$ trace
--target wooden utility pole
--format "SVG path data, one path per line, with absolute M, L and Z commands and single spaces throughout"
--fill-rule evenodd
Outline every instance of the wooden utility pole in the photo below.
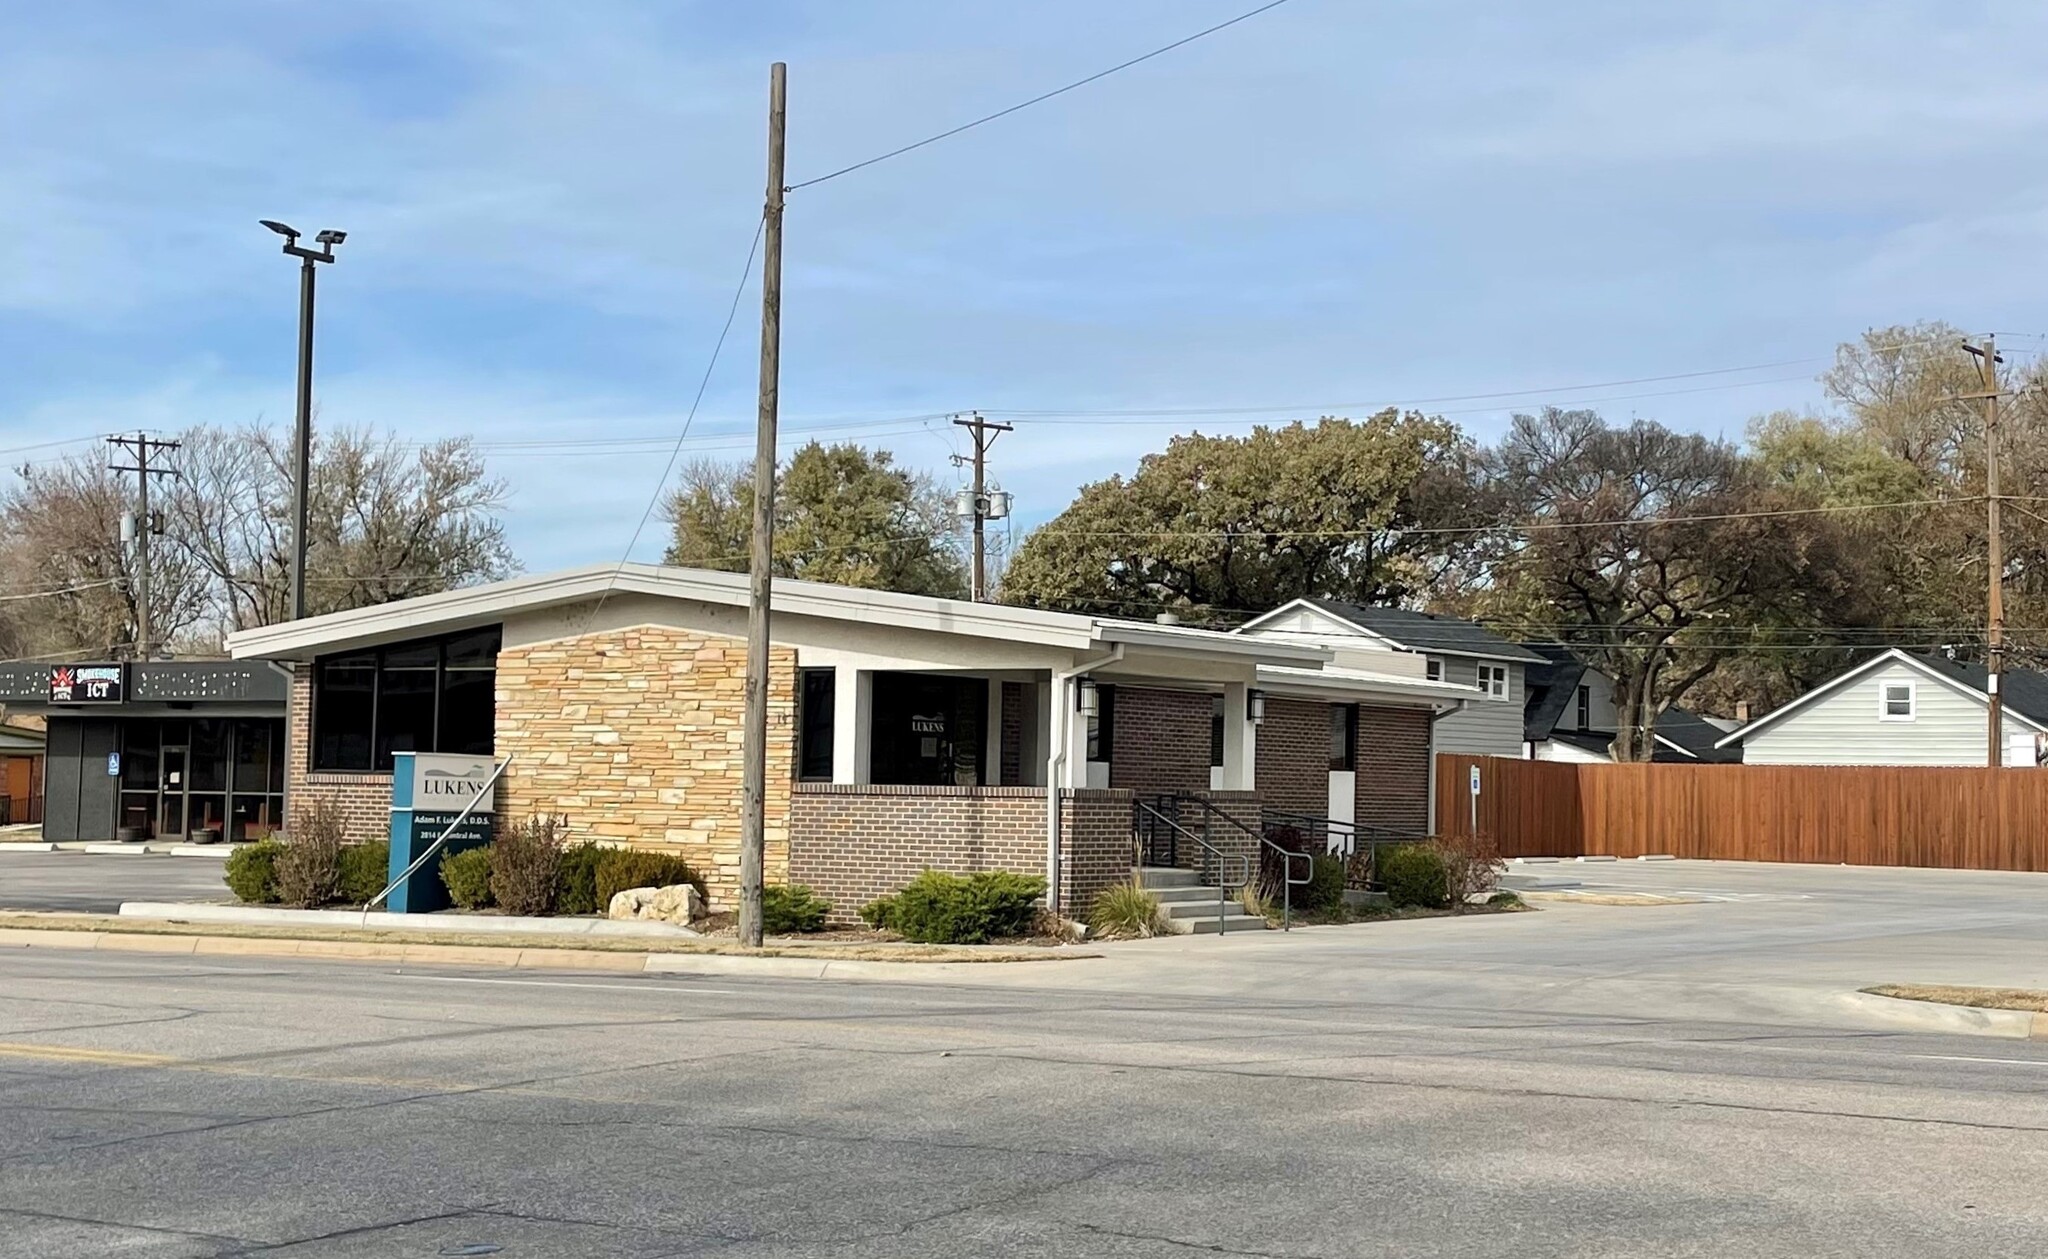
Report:
M 972 519 L 973 537 L 970 596 L 974 602 L 984 601 L 986 597 L 985 524 L 991 517 L 989 497 L 986 486 L 986 454 L 998 434 L 1014 431 L 1012 425 L 989 422 L 977 412 L 969 419 L 954 418 L 953 423 L 970 431 L 974 439 L 973 470 L 973 504 Z
M 1986 335 L 1981 346 L 1965 344 L 1965 350 L 1975 356 L 1984 388 L 1976 395 L 1984 401 L 1987 521 L 1987 712 L 1988 766 L 1995 769 L 2003 765 L 2002 694 L 2001 682 L 2004 663 L 2004 636 L 2002 518 L 2000 483 L 1999 374 L 1995 335 Z
M 742 945 L 756 948 L 762 943 L 768 690 L 770 677 L 770 618 L 779 387 L 779 349 L 786 106 L 786 65 L 778 61 L 771 68 L 768 139 L 768 165 L 763 234 L 762 309 L 756 454 L 753 471 L 754 496 L 750 554 L 750 580 L 743 744 L 743 795 L 738 932 Z
M 149 660 L 152 650 L 153 629 L 151 615 L 152 587 L 150 540 L 156 528 L 150 504 L 150 477 L 176 474 L 170 469 L 150 466 L 150 456 L 155 451 L 172 451 L 180 448 L 180 442 L 150 439 L 144 432 L 132 437 L 109 437 L 109 444 L 134 452 L 134 465 L 116 465 L 112 470 L 118 472 L 135 472 L 138 477 L 138 499 L 136 545 L 137 574 L 135 588 L 137 635 L 135 654 L 138 660 Z

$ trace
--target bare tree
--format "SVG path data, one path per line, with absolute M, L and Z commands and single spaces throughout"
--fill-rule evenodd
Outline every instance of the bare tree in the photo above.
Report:
M 506 498 L 504 483 L 489 476 L 468 438 L 443 439 L 416 448 L 360 429 L 330 429 L 318 436 L 314 452 L 307 571 L 308 611 L 313 615 L 397 600 L 506 576 L 516 567 L 496 514 Z M 273 623 L 289 618 L 291 545 L 289 441 L 253 425 L 240 430 L 196 429 L 183 435 L 172 499 L 171 545 L 206 575 L 211 617 L 226 631 Z
M 7 537 L 0 547 L 0 646 L 10 656 L 75 654 L 109 656 L 131 652 L 138 636 L 134 555 L 121 544 L 121 516 L 135 505 L 134 485 L 109 468 L 103 455 L 75 455 L 17 469 L 18 481 L 0 494 L 0 521 Z M 151 619 L 160 641 L 187 630 L 202 618 L 207 605 L 204 583 L 196 566 L 173 547 L 155 551 Z

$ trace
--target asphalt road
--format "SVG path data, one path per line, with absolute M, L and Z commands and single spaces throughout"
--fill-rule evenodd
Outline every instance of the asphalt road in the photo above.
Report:
M 222 880 L 224 859 L 212 856 L 175 856 L 143 853 L 104 855 L 67 851 L 36 853 L 0 851 L 0 908 L 100 913 L 114 913 L 122 901 L 233 901 Z
M 1011 967 L 982 986 L 402 972 L 363 965 L 34 951 L 0 953 L 0 1255 L 579 1256 L 1310 1256 L 1973 1256 L 2034 1253 L 2048 1236 L 2048 1043 L 1573 1012 L 1572 989 L 1536 983 L 1503 1001 L 1505 964 L 1474 960 L 1490 981 L 1468 989 L 1421 975 L 1410 947 L 1432 933 L 1365 928 L 1117 952 L 1104 961 Z M 1651 943 L 1712 907 L 1584 909 L 1444 925 L 1439 949 L 1551 949 L 1560 960 L 1628 920 Z M 1504 928 L 1489 946 L 1459 945 L 1467 928 Z M 1189 991 L 1196 965 L 1211 976 L 1209 996 Z M 1347 974 L 1322 972 L 1351 940 Z

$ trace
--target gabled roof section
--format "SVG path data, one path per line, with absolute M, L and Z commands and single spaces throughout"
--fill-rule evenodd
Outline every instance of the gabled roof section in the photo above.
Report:
M 528 576 L 243 631 L 229 636 L 227 645 L 233 658 L 304 659 L 357 647 L 498 623 L 507 616 L 579 604 L 607 595 L 637 594 L 737 607 L 747 605 L 749 580 L 744 573 L 629 563 L 598 565 Z M 1109 643 L 1278 663 L 1318 664 L 1331 658 L 1331 650 L 1313 643 L 1246 638 L 1215 631 L 794 580 L 777 580 L 772 588 L 775 613 L 890 625 L 907 629 L 1081 649 Z
M 1928 678 L 1980 703 L 1987 703 L 1986 667 L 1891 648 L 1782 706 L 1719 738 L 1715 745 L 1724 749 L 1789 717 L 1820 698 L 1840 690 L 1892 663 L 1903 663 Z M 2000 674 L 2006 713 L 2041 731 L 2048 731 L 2048 677 L 2028 670 L 2010 670 Z
M 1239 633 L 1257 629 L 1262 623 L 1296 607 L 1309 607 L 1354 628 L 1358 632 L 1379 638 L 1397 648 L 1424 653 L 1526 663 L 1541 663 L 1543 658 L 1474 622 L 1448 616 L 1395 607 L 1373 606 L 1319 598 L 1298 598 L 1237 628 Z
M 1588 667 L 1566 647 L 1555 643 L 1526 643 L 1523 647 L 1542 658 L 1542 663 L 1528 665 L 1524 675 L 1525 696 L 1524 739 L 1531 742 L 1541 742 L 1551 737 L 1571 702 Z

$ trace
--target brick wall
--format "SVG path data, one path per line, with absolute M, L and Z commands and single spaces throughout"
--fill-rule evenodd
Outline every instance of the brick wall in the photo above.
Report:
M 1275 808 L 1317 817 L 1329 814 L 1329 752 L 1330 704 L 1319 700 L 1306 700 L 1268 695 L 1265 702 L 1265 715 L 1256 732 L 1256 783 L 1260 794 Z
M 1085 919 L 1097 895 L 1106 888 L 1129 881 L 1134 873 L 1134 852 L 1132 836 L 1132 792 L 1098 789 L 1066 791 L 1061 799 L 1061 904 L 1068 917 Z
M 862 905 L 897 890 L 926 868 L 962 874 L 1001 869 L 1042 876 L 1045 871 L 1045 806 L 1043 789 L 1028 787 L 930 787 L 797 783 L 790 811 L 789 881 L 806 885 L 833 903 L 834 921 L 852 921 Z
M 1187 791 L 1204 792 L 1209 789 L 1212 699 L 1208 693 L 1116 686 L 1114 702 L 1114 733 L 1109 787 L 1144 794 Z
M 349 841 L 367 841 L 387 838 L 390 832 L 391 773 L 314 772 L 310 768 L 311 665 L 295 665 L 287 716 L 286 829 L 289 833 L 291 819 L 318 803 L 325 803 L 341 812 Z
M 664 627 L 644 626 L 502 650 L 497 660 L 496 753 L 516 758 L 501 783 L 500 808 L 505 815 L 566 814 L 573 835 L 680 853 L 705 875 L 711 904 L 726 909 L 736 904 L 741 813 L 745 650 L 743 641 Z M 794 653 L 785 647 L 772 652 L 767 773 L 765 874 L 770 883 L 786 880 L 794 731 Z
M 1426 831 L 1428 819 L 1429 750 L 1430 729 L 1427 711 L 1418 709 L 1360 707 L 1356 818 L 1362 824 L 1415 832 Z
M 1045 872 L 1045 796 L 1035 787 L 957 788 L 799 783 L 792 798 L 789 861 L 790 881 L 807 885 L 833 903 L 833 921 L 854 921 L 861 905 L 896 891 L 927 868 L 962 874 L 999 869 L 1042 877 Z M 1110 789 L 1068 791 L 1061 796 L 1061 905 L 1068 916 L 1084 916 L 1099 891 L 1132 876 L 1131 792 Z

